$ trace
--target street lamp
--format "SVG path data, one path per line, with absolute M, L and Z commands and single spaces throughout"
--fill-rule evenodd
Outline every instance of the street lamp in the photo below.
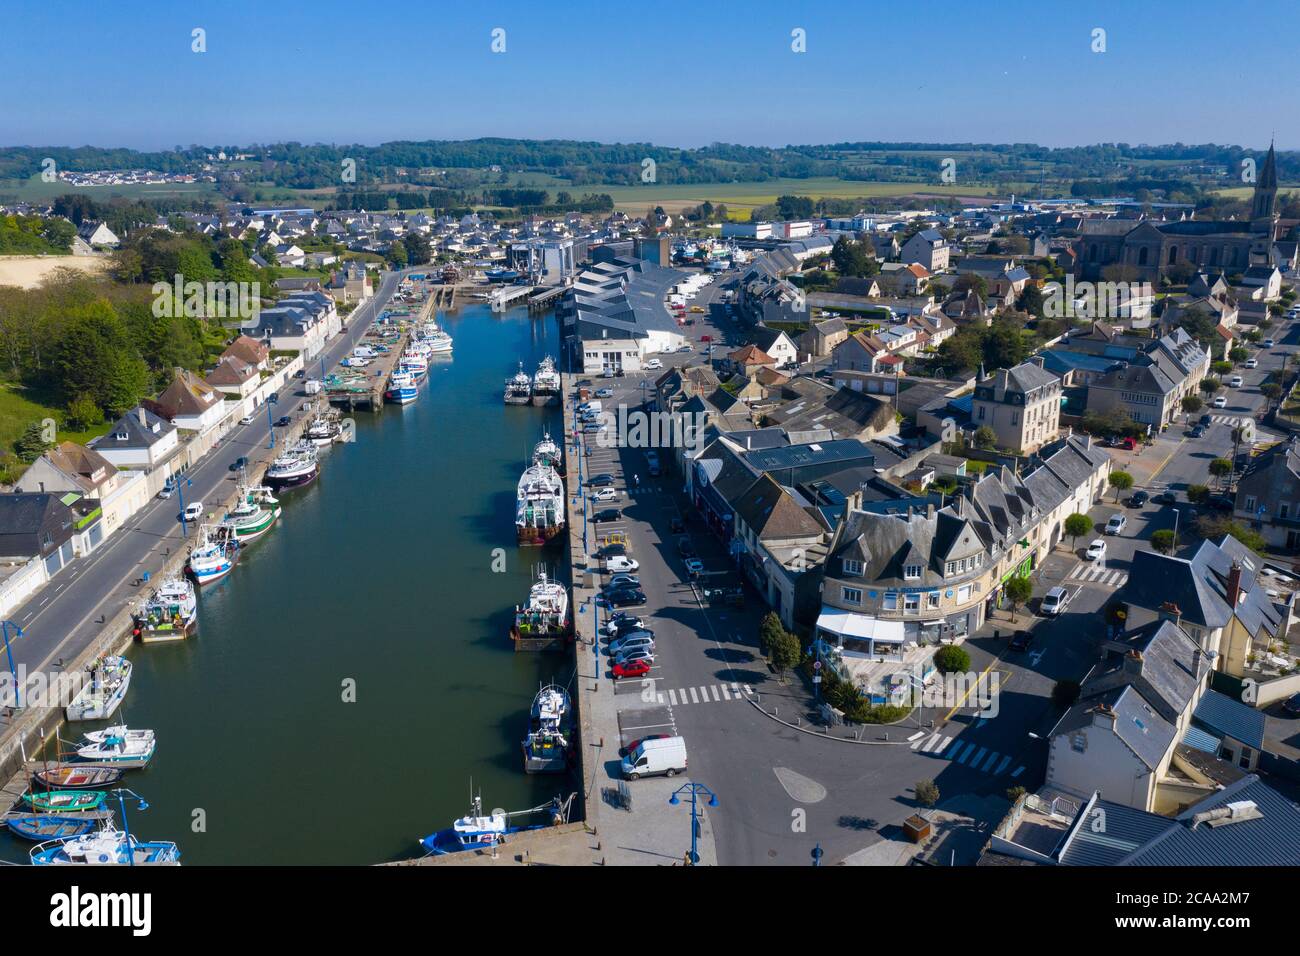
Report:
M 186 508 L 184 500 L 183 491 L 184 487 L 191 486 L 193 481 L 182 475 L 177 474 L 173 476 L 178 495 L 181 511 L 181 516 L 183 532 L 183 536 L 187 536 L 188 532 L 188 521 L 186 515 Z
M 10 629 L 13 628 L 15 632 L 15 639 L 23 638 L 24 633 L 21 627 L 11 620 L 0 620 L 0 632 L 2 632 L 9 669 L 13 678 L 15 690 L 15 708 L 22 708 L 21 691 L 13 660 L 10 642 Z
M 278 394 L 272 393 L 267 396 L 265 403 L 267 409 L 268 419 L 268 426 L 270 438 L 268 449 L 274 449 L 275 445 L 275 441 L 274 422 L 272 416 L 271 406 L 278 404 Z
M 138 801 L 137 809 L 142 812 L 149 808 L 149 804 L 138 794 L 126 788 L 122 788 L 115 791 L 118 797 L 128 862 L 128 866 L 134 866 L 134 853 L 125 806 L 125 795 L 128 794 Z
M 690 794 L 691 802 L 691 848 L 689 857 L 691 865 L 698 865 L 699 859 L 697 844 L 699 830 L 697 801 L 700 796 L 707 795 L 709 799 L 707 805 L 711 807 L 719 806 L 717 796 L 706 785 L 699 783 L 688 783 L 679 788 L 670 797 L 669 804 L 675 806 L 680 805 L 679 794 L 686 792 Z

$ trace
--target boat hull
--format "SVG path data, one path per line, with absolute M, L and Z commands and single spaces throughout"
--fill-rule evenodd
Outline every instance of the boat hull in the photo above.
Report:
M 214 584 L 223 579 L 233 570 L 236 560 L 226 557 L 220 564 L 212 565 L 204 565 L 197 568 L 191 565 L 187 565 L 190 575 L 199 586 L 203 587 Z
M 504 398 L 505 405 L 529 405 L 532 400 L 531 395 L 518 395 L 506 394 Z
M 120 682 L 107 694 L 95 695 L 93 684 L 87 684 L 65 709 L 66 718 L 70 722 L 99 720 L 111 717 L 123 701 L 130 684 L 131 668 L 128 662 Z
M 554 394 L 544 393 L 542 394 L 534 393 L 531 400 L 534 406 L 543 406 L 558 405 L 560 402 L 560 397 L 558 393 Z
M 534 527 L 517 527 L 517 542 L 519 546 L 542 546 L 558 536 L 563 529 L 562 525 L 538 528 Z
M 236 525 L 235 530 L 236 536 L 241 544 L 247 544 L 260 538 L 272 528 L 280 516 L 280 510 L 277 506 L 274 510 L 264 511 L 263 517 L 257 522 L 242 526 Z
M 80 815 L 32 814 L 8 817 L 5 822 L 11 833 L 20 838 L 35 842 L 54 840 L 64 840 L 86 835 L 93 832 L 99 824 L 98 820 L 90 815 Z
M 319 473 L 319 467 L 314 467 L 310 471 L 284 476 L 273 476 L 268 473 L 264 479 L 266 484 L 276 490 L 294 489 L 306 486 L 316 479 Z
M 110 787 L 122 780 L 123 770 L 108 768 L 68 766 L 47 768 L 33 774 L 33 781 L 48 789 L 75 790 L 90 790 Z

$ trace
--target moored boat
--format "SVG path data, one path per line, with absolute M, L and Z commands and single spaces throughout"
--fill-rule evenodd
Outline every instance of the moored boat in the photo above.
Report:
M 132 663 L 124 657 L 109 655 L 100 659 L 91 669 L 89 682 L 83 687 L 65 709 L 68 721 L 98 720 L 111 717 L 121 703 L 129 687 L 132 670 Z
M 561 377 L 555 366 L 555 360 L 549 355 L 543 358 L 532 380 L 532 403 L 539 406 L 559 403 L 561 388 Z
M 141 841 L 127 833 L 117 830 L 110 825 L 96 832 L 67 840 L 39 844 L 31 850 L 31 860 L 34 865 L 180 865 L 180 851 L 173 841 Z
M 327 446 L 342 439 L 342 428 L 337 414 L 332 412 L 325 412 L 315 416 L 304 431 L 304 439 L 319 447 Z
M 34 772 L 32 776 L 33 783 L 49 789 L 71 790 L 108 788 L 119 782 L 123 775 L 123 770 L 109 767 L 83 767 L 72 765 L 50 767 Z
M 102 791 L 88 790 L 54 790 L 50 791 L 28 791 L 22 795 L 21 801 L 33 810 L 42 813 L 70 813 L 100 810 L 104 808 L 106 793 Z
M 63 841 L 92 833 L 99 827 L 99 820 L 92 815 L 84 814 L 76 815 L 40 814 L 13 814 L 6 816 L 4 822 L 11 832 L 17 837 L 31 841 Z
M 187 563 L 188 572 L 201 587 L 217 582 L 230 573 L 238 559 L 240 552 L 240 542 L 232 526 L 224 522 L 216 525 L 204 525 L 200 527 L 197 542 L 191 550 Z
M 105 764 L 126 769 L 137 769 L 145 767 L 156 751 L 156 740 L 151 737 L 132 736 L 128 733 L 110 735 L 100 740 L 87 742 L 77 747 L 76 753 L 79 759 L 91 763 Z
M 265 483 L 276 490 L 300 487 L 313 481 L 319 475 L 319 466 L 315 446 L 309 442 L 300 441 L 274 460 L 265 473 Z
M 386 399 L 394 403 L 402 405 L 413 403 L 418 398 L 418 387 L 413 372 L 403 370 L 399 368 L 391 374 L 389 386 L 385 394 Z
M 523 369 L 523 363 L 519 362 L 519 372 L 506 381 L 504 396 L 505 404 L 526 405 L 531 401 L 532 380 Z
M 281 515 L 282 509 L 271 488 L 265 486 L 251 487 L 241 485 L 239 501 L 235 508 L 226 514 L 225 521 L 232 527 L 241 547 L 256 540 L 266 533 L 274 525 Z
M 133 636 L 145 643 L 182 640 L 194 632 L 197 625 L 197 603 L 194 583 L 182 576 L 176 576 L 164 580 L 140 606 L 134 615 Z
M 563 476 L 564 471 L 563 464 L 563 454 L 561 448 L 551 437 L 548 432 L 544 432 L 543 438 L 535 445 L 532 457 L 533 464 L 547 465 Z
M 522 606 L 516 606 L 511 636 L 515 642 L 567 638 L 571 632 L 568 589 L 564 585 L 549 578 L 544 568 L 538 568 L 537 580 L 530 588 L 528 602 Z
M 540 545 L 553 538 L 562 530 L 565 524 L 565 505 L 563 481 L 551 466 L 544 464 L 532 464 L 523 473 L 517 487 L 517 508 L 516 519 L 517 541 L 520 545 Z
M 554 684 L 548 684 L 539 689 L 531 707 L 529 730 L 522 744 L 525 773 L 562 773 L 568 770 L 573 754 L 572 719 L 569 695 L 564 689 Z

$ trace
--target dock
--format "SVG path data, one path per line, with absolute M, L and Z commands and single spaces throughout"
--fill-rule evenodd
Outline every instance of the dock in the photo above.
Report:
M 530 314 L 539 314 L 544 312 L 555 305 L 567 290 L 567 286 L 557 286 L 539 291 L 528 300 L 528 309 Z

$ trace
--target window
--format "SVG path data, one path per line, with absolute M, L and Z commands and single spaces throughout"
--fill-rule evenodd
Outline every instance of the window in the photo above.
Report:
M 970 584 L 959 587 L 958 598 L 959 602 L 967 602 L 970 598 L 972 589 Z
M 897 603 L 898 595 L 894 592 L 888 592 L 884 595 L 882 608 L 886 610 L 897 610 Z
M 1011 425 L 1018 425 L 1020 420 L 1020 415 L 1019 411 L 1013 411 L 1011 417 Z
M 927 609 L 938 609 L 940 606 L 940 591 L 934 591 L 928 593 L 927 600 Z
M 918 613 L 920 608 L 920 595 L 914 593 L 904 594 L 904 609 L 905 613 Z
M 914 580 L 920 578 L 922 573 L 922 565 L 907 565 L 904 569 L 904 575 L 905 579 Z
M 1285 520 L 1289 515 L 1290 504 L 1285 502 L 1278 505 L 1278 517 Z
M 863 572 L 863 564 L 861 561 L 849 559 L 842 559 L 842 570 L 844 575 L 856 577 L 861 576 Z
M 1082 753 L 1086 752 L 1087 746 L 1087 738 L 1085 734 L 1081 733 L 1077 733 L 1072 735 L 1070 739 L 1071 747 L 1075 752 Z
M 985 409 L 982 405 L 978 410 L 978 420 L 984 421 L 985 417 Z
M 946 565 L 945 575 L 951 575 L 956 573 L 956 561 L 948 561 Z
M 1247 496 L 1245 500 L 1245 510 L 1249 512 L 1254 513 L 1256 509 L 1256 500 L 1254 496 Z
M 845 587 L 842 590 L 842 599 L 845 604 L 856 605 L 861 605 L 862 601 L 862 593 L 861 589 Z

